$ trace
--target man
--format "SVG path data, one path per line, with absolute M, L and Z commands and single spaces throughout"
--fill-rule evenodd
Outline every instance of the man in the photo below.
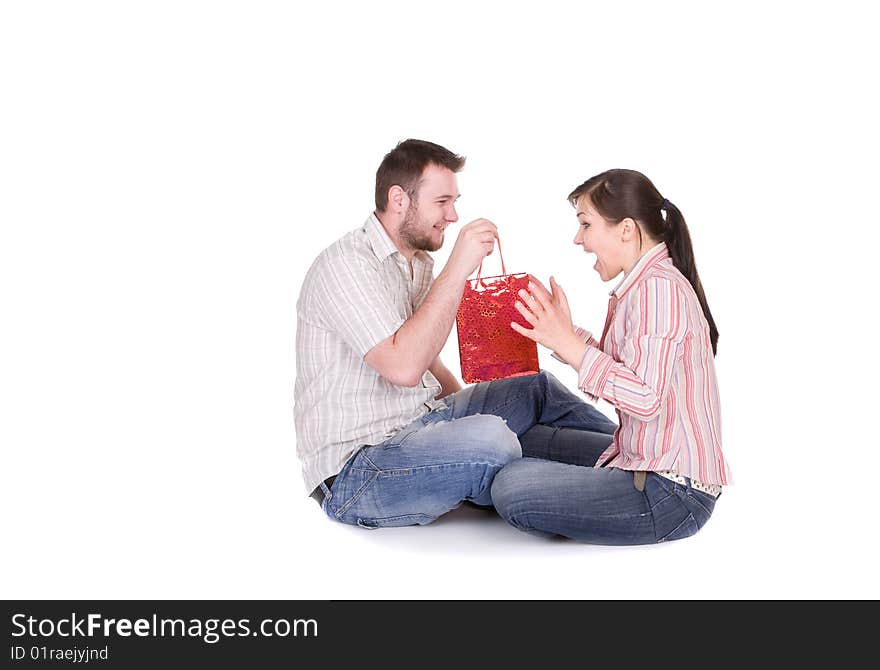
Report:
M 491 505 L 490 488 L 495 474 L 510 461 L 525 455 L 553 458 L 553 436 L 558 428 L 583 429 L 585 439 L 609 440 L 616 426 L 546 373 L 478 384 L 464 389 L 438 358 L 452 327 L 467 278 L 493 249 L 498 230 L 490 220 L 476 219 L 462 227 L 446 265 L 434 280 L 431 252 L 441 248 L 447 227 L 459 220 L 454 206 L 459 195 L 456 176 L 466 159 L 434 143 L 407 139 L 386 155 L 376 174 L 375 210 L 363 225 L 323 251 L 308 270 L 297 304 L 295 411 L 297 448 L 307 489 L 332 519 L 369 528 L 429 523 L 466 500 L 479 505 Z M 542 424 L 531 440 L 525 434 L 536 424 Z

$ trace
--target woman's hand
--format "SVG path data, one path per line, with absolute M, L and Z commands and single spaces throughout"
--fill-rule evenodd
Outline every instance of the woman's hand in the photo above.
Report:
M 567 299 L 560 285 L 551 276 L 550 281 L 552 293 L 545 288 L 536 278 L 530 276 L 529 291 L 521 290 L 515 306 L 532 328 L 526 328 L 514 322 L 510 324 L 515 331 L 551 349 L 573 367 L 577 368 L 582 360 L 586 346 L 575 334 Z

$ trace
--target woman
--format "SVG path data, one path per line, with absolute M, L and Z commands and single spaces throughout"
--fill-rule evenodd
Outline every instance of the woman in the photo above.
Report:
M 589 332 L 573 326 L 565 293 L 551 276 L 549 291 L 535 279 L 516 305 L 532 328 L 512 323 L 511 328 L 547 347 L 578 372 L 578 387 L 593 399 L 601 397 L 614 405 L 620 421 L 610 445 L 602 451 L 586 444 L 584 457 L 593 467 L 524 457 L 507 465 L 498 473 L 491 489 L 494 506 L 507 521 L 521 530 L 560 535 L 591 543 L 622 545 L 652 543 L 683 538 L 695 534 L 710 517 L 723 485 L 730 483 L 730 474 L 721 449 L 719 401 L 713 359 L 719 336 L 697 273 L 688 229 L 680 210 L 663 197 L 647 177 L 633 170 L 609 170 L 586 181 L 569 195 L 580 225 L 573 242 L 596 256 L 595 268 L 604 282 L 625 275 L 611 294 L 605 326 L 598 342 Z

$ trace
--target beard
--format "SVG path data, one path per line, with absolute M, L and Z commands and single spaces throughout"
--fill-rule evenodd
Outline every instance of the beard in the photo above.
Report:
M 442 246 L 443 240 L 442 233 L 439 243 L 432 240 L 430 231 L 433 229 L 433 224 L 426 224 L 418 215 L 418 209 L 413 203 L 407 211 L 398 233 L 403 241 L 414 250 L 420 250 L 428 252 L 436 251 Z M 427 225 L 428 232 L 424 232 Z

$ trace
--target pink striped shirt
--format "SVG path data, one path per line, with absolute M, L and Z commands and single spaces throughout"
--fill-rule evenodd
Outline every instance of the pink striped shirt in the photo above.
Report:
M 579 388 L 594 399 L 601 397 L 615 406 L 620 421 L 612 444 L 599 458 L 597 466 L 617 467 L 626 470 L 673 471 L 703 483 L 724 485 L 732 482 L 730 471 L 721 450 L 721 422 L 719 400 L 709 329 L 697 297 L 688 280 L 674 267 L 665 243 L 661 243 L 644 254 L 611 294 L 606 323 L 600 344 L 587 331 L 578 330 L 588 345 L 579 369 Z

